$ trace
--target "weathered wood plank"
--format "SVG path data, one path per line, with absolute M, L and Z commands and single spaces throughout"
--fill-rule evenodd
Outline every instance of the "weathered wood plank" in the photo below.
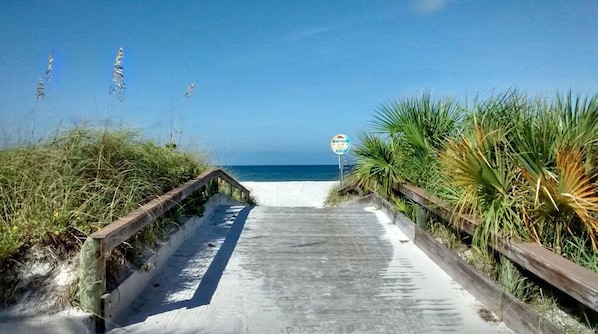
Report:
M 457 255 L 450 251 L 425 231 L 417 227 L 415 223 L 395 210 L 389 202 L 377 195 L 373 194 L 349 202 L 355 204 L 364 205 L 371 204 L 381 209 L 389 219 L 393 221 L 419 248 L 457 282 L 487 307 L 500 317 L 503 322 L 516 332 L 527 333 L 564 333 L 562 329 L 543 317 L 523 303 L 504 291 L 491 280 L 480 273 Z
M 598 312 L 598 275 L 554 253 L 535 243 L 514 243 L 501 240 L 496 244 L 490 244 L 493 248 L 508 258 L 553 286 L 569 295 L 581 303 Z M 480 218 L 455 214 L 451 205 L 432 195 L 428 194 L 425 190 L 409 184 L 401 184 L 397 190 L 410 199 L 428 209 L 444 219 L 458 223 L 459 228 L 472 235 L 479 223 Z
M 80 254 L 79 263 L 80 270 L 79 283 L 79 296 L 81 304 L 81 308 L 86 311 L 92 313 L 93 317 L 93 324 L 96 332 L 103 332 L 104 324 L 102 317 L 101 298 L 106 289 L 106 280 L 105 276 L 106 266 L 104 256 L 97 256 L 100 252 L 100 242 L 92 238 L 87 238 L 83 244 Z
M 578 265 L 571 261 L 556 254 L 536 243 L 528 242 L 524 243 L 503 243 L 495 247 L 499 251 L 513 261 L 585 305 L 598 312 L 598 275 L 587 269 Z
M 230 176 L 223 171 L 219 169 L 219 178 L 220 178 L 241 192 L 242 196 L 246 196 L 248 197 L 250 193 L 249 190 L 244 187 L 240 183 Z
M 462 230 L 471 235 L 479 224 L 479 219 L 475 217 L 468 217 L 464 215 L 458 215 L 454 214 L 454 208 L 449 204 L 436 196 L 429 194 L 424 190 L 415 186 L 404 183 L 398 186 L 397 190 L 411 200 L 421 205 L 440 217 L 445 220 L 455 223 Z
M 144 227 L 179 203 L 190 194 L 205 185 L 209 180 L 205 178 L 203 179 L 197 179 L 192 182 L 188 182 L 181 187 L 174 189 L 167 193 L 149 202 L 125 216 L 120 218 L 96 232 L 90 235 L 91 238 L 99 239 L 101 243 L 101 253 L 106 254 L 136 233 Z

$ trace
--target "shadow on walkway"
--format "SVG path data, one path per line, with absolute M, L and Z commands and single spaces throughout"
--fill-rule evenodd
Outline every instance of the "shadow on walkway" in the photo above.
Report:
M 209 304 L 215 292 L 219 282 L 231 256 L 236 246 L 251 208 L 246 206 L 238 215 L 231 227 L 227 236 L 209 267 L 195 293 L 191 299 L 180 303 L 180 307 L 192 308 Z M 179 308 L 175 302 L 173 309 Z
M 132 304 L 131 313 L 123 316 L 123 320 L 119 322 L 118 326 L 125 326 L 143 321 L 150 316 L 183 308 L 188 309 L 210 304 L 225 269 L 230 259 L 242 232 L 248 216 L 253 207 L 245 207 L 237 212 L 231 213 L 231 207 L 225 207 L 212 218 L 206 225 L 199 228 L 193 238 L 186 241 L 173 255 L 172 261 L 154 278 L 153 282 L 157 282 L 154 286 L 161 286 L 161 291 L 148 291 L 153 288 L 149 284 L 146 290 L 145 302 Z M 202 278 L 199 285 L 190 299 L 168 303 L 164 303 L 165 299 L 174 292 L 181 290 L 197 281 L 197 277 L 188 277 L 183 271 L 187 268 L 194 265 L 193 261 L 202 260 L 202 253 L 208 253 L 213 241 L 225 238 Z M 233 219 L 232 225 L 225 223 Z M 205 260 L 209 261 L 210 256 L 205 256 Z

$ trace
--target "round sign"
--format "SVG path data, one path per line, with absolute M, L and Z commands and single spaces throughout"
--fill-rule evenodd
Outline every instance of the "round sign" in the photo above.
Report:
M 343 134 L 336 134 L 332 139 L 330 144 L 331 146 L 332 151 L 337 154 L 340 155 L 346 154 L 351 148 L 351 141 L 349 137 Z

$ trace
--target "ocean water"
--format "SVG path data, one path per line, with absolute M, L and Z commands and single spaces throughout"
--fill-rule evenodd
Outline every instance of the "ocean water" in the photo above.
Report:
M 221 166 L 227 171 L 236 179 L 239 181 L 277 182 L 282 181 L 338 181 L 340 176 L 338 165 L 285 165 L 255 166 L 243 165 L 241 166 Z M 350 168 L 345 166 L 345 176 Z

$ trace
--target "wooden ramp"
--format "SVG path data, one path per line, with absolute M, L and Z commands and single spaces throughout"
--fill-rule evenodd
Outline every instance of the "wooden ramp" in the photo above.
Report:
M 196 236 L 186 242 L 173 256 L 169 263 L 131 308 L 129 313 L 108 327 L 112 333 L 370 333 L 447 333 L 510 333 L 503 323 L 483 320 L 477 313 L 486 313 L 485 308 L 431 261 L 379 212 L 361 207 L 331 208 L 244 207 L 220 206 L 210 221 L 199 228 Z

